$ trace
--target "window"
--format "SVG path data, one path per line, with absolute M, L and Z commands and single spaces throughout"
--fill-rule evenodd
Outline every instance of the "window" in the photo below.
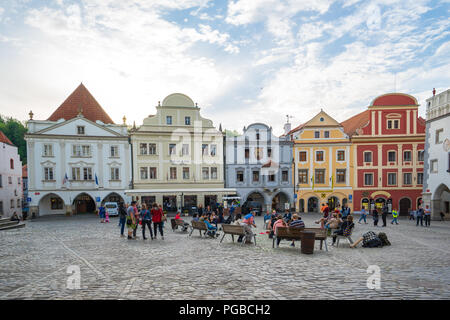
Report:
M 256 158 L 257 160 L 261 160 L 263 157 L 263 148 L 257 147 L 255 151 L 256 153 Z
M 157 179 L 157 168 L 155 167 L 150 167 L 149 170 L 149 178 L 154 180 Z
M 249 149 L 247 148 L 245 148 L 245 159 L 249 159 Z
M 299 184 L 308 184 L 308 170 L 306 169 L 299 169 L 298 172 L 298 176 Z
M 435 143 L 438 144 L 443 143 L 443 129 L 438 129 L 437 131 L 436 129 Z
M 140 143 L 140 154 L 143 155 L 147 155 L 147 143 Z
M 217 145 L 215 144 L 211 144 L 211 156 L 216 156 L 217 150 Z
M 393 120 L 387 120 L 387 128 L 390 129 L 399 129 L 399 120 L 397 119 Z
M 315 138 L 320 138 L 320 131 L 315 131 Z
M 118 157 L 119 155 L 119 147 L 117 146 L 111 146 L 110 149 L 110 156 L 113 157 Z
M 14 199 L 11 199 L 10 202 L 10 207 L 13 208 L 14 208 Z
M 364 162 L 372 162 L 372 152 L 364 152 Z
M 50 199 L 51 205 L 51 210 L 59 210 L 63 209 L 63 202 L 61 198 L 52 198 Z
M 283 182 L 287 182 L 288 180 L 288 175 L 289 177 L 288 172 L 287 170 L 283 170 L 282 173 L 282 180 Z
M 169 155 L 176 155 L 176 144 L 169 144 Z
M 188 116 L 186 116 L 185 119 L 185 125 L 190 125 L 191 123 L 191 118 Z
M 324 161 L 324 152 L 322 151 L 316 151 L 316 161 Z
M 411 185 L 412 183 L 412 173 L 404 173 L 403 176 L 403 184 L 406 185 Z
M 269 147 L 267 150 L 267 157 L 270 158 L 272 157 L 272 148 Z
M 168 125 L 172 125 L 172 116 L 166 116 L 166 124 Z
M 438 171 L 438 161 L 436 158 L 435 160 L 431 160 L 430 163 L 430 171 L 433 173 L 437 173 Z
M 274 182 L 275 180 L 275 173 L 273 171 L 269 171 L 268 180 L 270 182 Z
M 77 167 L 72 167 L 72 180 L 78 181 L 81 180 L 81 168 Z
M 52 167 L 45 167 L 44 170 L 44 180 L 47 181 L 52 181 L 54 180 L 53 169 Z
M 12 159 L 10 159 L 10 168 L 13 169 L 14 169 L 14 160 Z
M 17 203 L 16 207 L 19 208 L 21 207 L 21 203 L 20 199 L 19 200 L 18 198 L 16 203 Z
M 387 178 L 388 176 L 388 185 L 397 185 L 397 174 L 395 173 L 388 173 Z
M 187 180 L 190 179 L 190 168 L 188 167 L 183 167 L 183 179 Z
M 141 180 L 145 180 L 148 179 L 148 168 L 146 167 L 141 167 L 140 170 L 140 178 Z
M 203 180 L 209 180 L 209 168 L 207 167 L 203 167 L 202 170 L 202 176 Z
M 299 154 L 299 161 L 302 162 L 306 162 L 307 160 L 307 152 L 305 151 L 300 151 Z
M 258 133 L 256 133 L 256 140 L 260 140 L 260 134 Z
M 373 173 L 365 173 L 364 176 L 364 185 L 369 186 L 373 185 Z
M 152 143 L 151 142 L 148 146 L 148 149 L 149 155 L 156 155 L 156 144 Z
M 396 152 L 394 151 L 389 151 L 388 154 L 388 161 L 391 162 L 396 162 Z
M 77 134 L 79 134 L 84 135 L 85 133 L 85 127 L 83 126 L 77 126 Z
M 83 168 L 83 179 L 86 180 L 93 180 L 92 175 L 92 168 L 88 167 L 84 167 L 86 168 Z
M 337 169 L 336 172 L 336 182 L 339 183 L 345 183 L 346 181 L 346 169 Z
M 253 172 L 252 170 L 252 181 L 255 182 L 259 182 L 260 178 L 259 179 L 260 175 L 260 172 L 258 170 L 254 170 Z
M 325 138 L 329 138 L 329 131 L 324 131 L 324 136 Z
M 338 150 L 337 153 L 337 160 L 340 161 L 345 161 L 345 151 L 343 150 Z
M 182 155 L 184 156 L 189 155 L 189 144 L 183 144 L 182 147 Z
M 3 184 L 2 180 L 2 176 L 0 173 L 0 189 L 2 186 L 2 182 Z
M 237 173 L 236 178 L 237 182 L 244 182 L 244 172 L 242 171 L 237 171 Z
M 8 177 L 8 183 L 11 184 L 12 184 L 12 177 Z
M 177 168 L 175 167 L 170 167 L 170 179 L 173 180 L 177 179 Z
M 17 196 L 17 189 L 15 189 L 14 192 L 14 196 Z
M 119 168 L 111 168 L 111 180 L 120 180 Z
M 202 152 L 203 156 L 207 156 L 208 154 L 208 144 L 202 144 Z
M 424 161 L 424 150 L 418 150 L 417 156 L 417 160 L 420 161 Z
M 403 161 L 411 161 L 411 151 L 404 151 L 403 156 Z
M 322 184 L 326 183 L 325 182 L 325 169 L 315 169 L 315 183 Z
M 90 145 L 73 145 L 72 151 L 72 155 L 74 156 L 81 157 L 87 157 L 91 155 L 91 152 Z
M 49 144 L 44 144 L 43 155 L 44 156 L 49 157 L 53 156 L 53 145 Z
M 215 167 L 211 167 L 211 179 L 217 179 L 218 177 L 217 172 L 217 168 Z
M 417 184 L 418 184 L 422 185 L 423 183 L 423 176 L 424 178 L 423 172 L 418 172 L 417 175 Z

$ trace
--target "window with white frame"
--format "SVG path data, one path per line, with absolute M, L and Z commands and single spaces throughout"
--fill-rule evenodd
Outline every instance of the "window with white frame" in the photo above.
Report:
M 78 181 L 81 180 L 81 168 L 79 167 L 72 167 L 72 180 Z
M 389 151 L 388 154 L 388 161 L 391 162 L 396 162 L 396 152 L 394 151 Z
M 239 182 L 244 182 L 244 171 L 240 170 L 239 169 L 236 173 L 236 181 Z
M 417 161 L 424 161 L 424 150 L 418 150 L 417 153 Z
M 44 180 L 47 181 L 53 181 L 54 179 L 54 174 L 53 167 L 44 167 Z
M 336 169 L 336 183 L 345 183 L 346 181 L 346 169 Z
M 411 185 L 412 183 L 412 173 L 408 172 L 409 173 L 403 173 L 403 184 L 406 185 Z
M 169 155 L 176 155 L 176 144 L 169 144 Z
M 202 179 L 205 180 L 209 180 L 209 168 L 207 167 L 203 167 L 202 170 Z
M 82 135 L 86 134 L 85 133 L 85 127 L 83 126 L 77 126 L 77 134 Z
M 373 178 L 373 173 L 364 173 L 364 185 L 367 186 L 372 186 L 373 184 L 374 179 Z
M 211 179 L 215 180 L 216 179 L 218 178 L 218 174 L 217 167 L 211 167 Z
M 120 172 L 119 168 L 115 167 L 112 167 L 111 170 L 111 180 L 120 180 Z
M 298 172 L 298 183 L 301 184 L 308 184 L 308 169 L 299 169 Z
M 147 143 L 140 143 L 140 155 L 146 155 L 148 154 Z
M 421 185 L 423 184 L 423 180 L 424 176 L 423 172 L 418 172 L 417 175 L 417 184 Z
M 438 160 L 436 159 L 434 159 L 430 161 L 430 169 L 431 173 L 437 173 L 438 171 Z
M 305 151 L 300 151 L 299 154 L 299 161 L 302 162 L 306 162 L 307 160 L 307 152 Z
M 110 156 L 113 157 L 119 157 L 119 147 L 117 146 L 110 146 Z
M 72 155 L 74 156 L 83 157 L 87 157 L 91 156 L 91 149 L 90 145 L 73 145 L 72 151 Z
M 315 133 L 315 138 L 320 138 L 320 131 L 315 131 L 315 132 L 314 135 Z
M 217 145 L 215 144 L 211 144 L 210 149 L 211 147 L 210 154 L 212 156 L 216 156 L 217 152 Z
M 321 162 L 324 161 L 324 151 L 316 151 L 316 160 L 317 162 Z
M 190 168 L 188 167 L 183 167 L 183 179 L 187 180 L 190 179 Z
M 168 125 L 172 125 L 172 116 L 166 116 L 166 124 Z
M 156 144 L 154 143 L 149 143 L 148 146 L 148 154 L 151 155 L 156 155 Z
M 177 178 L 177 168 L 175 167 L 170 167 L 170 179 L 172 180 L 176 180 Z
M 371 163 L 372 161 L 372 152 L 368 151 L 364 152 L 364 162 L 366 162 Z
M 189 144 L 183 144 L 182 147 L 182 155 L 184 156 L 189 155 Z
M 398 119 L 390 119 L 388 120 L 387 121 L 387 129 L 399 129 L 400 125 L 400 120 Z
M 443 130 L 442 128 L 435 131 L 435 143 L 438 144 L 443 143 Z
M 51 144 L 44 144 L 43 149 L 43 156 L 47 157 L 51 157 L 55 156 L 53 154 L 53 145 Z
M 324 131 L 324 138 L 329 138 L 329 131 Z
M 407 150 L 409 151 L 404 151 L 403 154 L 403 161 L 408 162 L 412 161 L 411 151 Z
M 394 173 L 392 172 L 387 174 L 388 180 L 387 184 L 392 186 L 393 185 L 397 185 L 397 173 Z
M 88 180 L 93 180 L 92 173 L 92 168 L 88 167 L 84 167 L 83 170 L 83 180 L 87 181 Z
M 8 184 L 12 184 L 12 178 L 10 175 L 8 178 Z
M 150 167 L 149 170 L 149 178 L 153 180 L 157 179 L 157 168 L 155 167 Z
M 338 150 L 337 153 L 337 161 L 345 161 L 345 150 Z
M 287 170 L 282 170 L 282 182 L 287 182 L 288 180 L 289 174 Z
M 275 172 L 271 170 L 270 172 L 269 170 L 268 177 L 268 181 L 271 182 L 275 182 L 276 179 Z
M 260 180 L 260 171 L 258 170 L 253 170 L 252 173 L 252 181 L 255 182 L 259 182 Z
M 143 180 L 147 180 L 148 178 L 148 167 L 140 167 L 140 179 Z
M 185 119 L 185 125 L 190 125 L 191 123 L 191 118 L 188 116 L 186 116 Z
M 208 144 L 202 144 L 202 154 L 203 156 L 207 156 L 208 154 Z

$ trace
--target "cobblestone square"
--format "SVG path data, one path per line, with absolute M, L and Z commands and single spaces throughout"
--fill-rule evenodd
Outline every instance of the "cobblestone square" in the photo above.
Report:
M 338 248 L 331 246 L 331 238 L 327 239 L 329 252 L 320 249 L 317 241 L 313 255 L 300 254 L 300 242 L 294 248 L 289 246 L 290 241 L 282 241 L 279 248 L 272 249 L 272 240 L 265 235 L 257 234 L 257 246 L 232 243 L 230 235 L 220 244 L 220 239 L 200 238 L 197 230 L 190 238 L 187 233 L 171 230 L 170 223 L 166 223 L 164 231 L 165 239 L 143 241 L 140 226 L 137 240 L 121 239 L 117 218 L 113 218 L 109 224 L 101 224 L 96 216 L 83 216 L 41 218 L 27 222 L 26 228 L 0 232 L 0 299 L 249 299 L 450 299 L 450 271 L 449 267 L 450 222 L 432 221 L 430 228 L 416 226 L 414 221 L 401 219 L 399 225 L 391 225 L 389 219 L 387 228 L 355 223 L 354 240 L 368 230 L 384 231 L 393 245 L 381 248 L 350 248 L 347 240 L 341 240 Z M 381 290 L 368 289 L 366 283 L 370 275 L 367 271 L 369 265 L 378 265 L 381 271 Z M 72 265 L 79 266 L 81 274 L 81 289 L 67 289 L 66 285 L 69 274 L 66 269 Z M 314 222 L 319 216 L 305 213 L 302 217 L 308 227 L 318 227 Z M 256 217 L 257 233 L 262 232 L 262 217 Z

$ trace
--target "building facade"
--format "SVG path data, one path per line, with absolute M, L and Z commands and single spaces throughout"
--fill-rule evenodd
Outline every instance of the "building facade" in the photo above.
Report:
M 205 207 L 209 205 L 213 206 L 222 201 L 222 196 L 234 192 L 224 189 L 223 143 L 223 134 L 213 126 L 212 121 L 201 117 L 199 107 L 186 95 L 179 93 L 175 93 L 166 97 L 156 108 L 157 113 L 144 119 L 142 126 L 131 130 L 130 137 L 133 153 L 133 188 L 127 191 L 128 195 L 132 196 L 134 200 L 150 205 L 154 203 L 162 204 L 165 211 L 172 212 L 178 210 L 189 210 L 200 205 Z
M 379 207 L 386 203 L 399 211 L 400 215 L 408 215 L 410 210 L 416 210 L 421 203 L 424 176 L 425 120 L 418 116 L 418 104 L 416 99 L 410 95 L 398 93 L 390 93 L 375 98 L 367 110 L 341 123 L 345 131 L 351 137 L 353 149 L 352 153 L 354 170 L 353 193 L 353 209 L 358 212 L 363 206 L 367 208 L 375 206 Z
M 287 208 L 292 208 L 294 203 L 291 165 L 292 167 L 292 144 L 288 136 L 276 137 L 272 132 L 272 128 L 262 123 L 254 123 L 244 128 L 242 136 L 226 137 L 225 152 L 225 164 L 226 162 L 225 175 L 226 187 L 235 188 L 243 204 L 247 201 L 254 201 L 260 203 L 263 210 L 270 210 L 275 209 L 279 211 L 283 211 Z
M 30 119 L 27 123 L 28 133 L 24 136 L 27 142 L 28 172 L 28 181 L 29 213 L 32 216 L 54 214 L 66 214 L 94 212 L 100 204 L 109 201 L 126 201 L 130 200 L 123 192 L 130 187 L 131 179 L 131 148 L 129 143 L 126 124 L 118 125 L 114 123 L 82 83 L 75 90 L 47 120 L 34 120 L 30 111 Z
M 345 204 L 353 209 L 352 189 L 353 171 L 351 152 L 352 148 L 349 136 L 345 133 L 342 125 L 322 110 L 317 115 L 307 122 L 290 131 L 288 134 L 292 136 L 294 144 L 293 153 L 294 165 L 293 169 L 296 198 L 296 208 L 301 212 L 319 212 L 321 203 L 327 203 L 331 209 Z
M 22 199 L 23 195 L 22 186 L 22 163 L 18 153 L 18 149 L 6 136 L 1 130 L 0 133 L 0 218 L 7 218 L 11 216 L 16 212 L 19 217 L 22 213 Z
M 449 219 L 450 211 L 449 207 L 450 205 L 450 89 L 449 89 L 426 100 L 426 128 L 425 161 L 423 195 L 424 204 L 430 206 L 433 219 L 440 219 L 440 212 L 443 212 Z

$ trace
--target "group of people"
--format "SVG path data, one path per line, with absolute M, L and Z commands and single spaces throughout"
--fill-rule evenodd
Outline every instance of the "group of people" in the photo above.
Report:
M 305 228 L 305 224 L 302 219 L 299 215 L 295 213 L 293 214 L 288 210 L 285 211 L 284 215 L 273 210 L 272 213 L 267 212 L 263 217 L 266 228 L 269 232 L 269 238 L 273 238 L 277 233 L 277 228 L 280 227 Z M 295 242 L 293 239 L 290 246 L 295 246 Z M 281 240 L 280 238 L 277 238 L 277 247 Z
M 419 222 L 421 226 L 424 226 L 423 223 L 425 220 L 425 226 L 430 226 L 431 218 L 431 210 L 427 204 L 424 209 L 421 205 L 418 209 L 419 210 L 414 210 L 410 211 L 410 220 L 416 220 L 416 226 L 419 226 Z M 442 211 L 441 214 L 441 220 L 444 221 L 444 215 Z
M 372 210 L 367 210 L 363 206 L 360 212 L 361 214 L 358 223 L 361 223 L 363 220 L 366 225 L 367 223 L 367 215 L 372 215 L 374 226 L 378 226 L 379 219 L 380 215 L 383 223 L 382 227 L 386 227 L 387 223 L 387 216 L 392 213 L 392 217 L 391 224 L 395 224 L 398 225 L 398 218 L 399 214 L 397 210 L 394 208 L 390 210 L 388 205 L 386 204 L 380 208 L 375 206 Z
M 326 229 L 329 235 L 333 238 L 332 245 L 336 244 L 337 235 L 349 236 L 352 232 L 354 227 L 353 217 L 350 208 L 346 205 L 340 206 L 338 204 L 334 210 L 330 210 L 328 204 L 323 203 L 321 208 L 322 216 L 319 220 L 314 223 L 319 224 L 321 229 Z
M 119 204 L 119 225 L 121 229 L 121 237 L 124 237 L 124 229 L 127 225 L 128 233 L 128 240 L 137 239 L 137 230 L 139 225 L 141 225 L 142 235 L 143 240 L 147 240 L 146 233 L 146 229 L 148 228 L 152 240 L 157 239 L 157 232 L 159 231 L 162 240 L 164 240 L 163 230 L 166 219 L 161 205 L 154 203 L 153 204 L 150 210 L 144 202 L 139 209 L 136 201 L 132 201 L 130 205 L 122 203 Z M 153 224 L 153 231 L 152 228 L 152 222 Z

